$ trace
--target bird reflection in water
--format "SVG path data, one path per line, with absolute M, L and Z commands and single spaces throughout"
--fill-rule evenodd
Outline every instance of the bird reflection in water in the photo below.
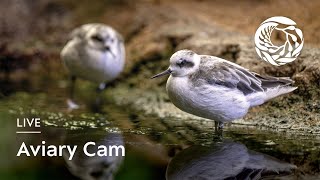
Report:
M 63 157 L 70 172 L 75 176 L 81 179 L 86 180 L 110 180 L 114 179 L 114 176 L 122 163 L 124 158 L 121 154 L 117 156 L 115 155 L 115 151 L 112 152 L 112 156 L 97 156 L 98 146 L 102 145 L 107 147 L 117 145 L 117 146 L 122 145 L 124 146 L 123 138 L 121 134 L 119 133 L 95 134 L 94 135 L 87 133 L 82 133 L 75 136 L 67 137 L 66 142 L 69 144 L 77 145 L 78 147 L 76 152 L 72 160 L 68 160 L 69 158 L 69 154 Z M 84 154 L 83 147 L 87 142 L 95 142 L 95 146 L 88 146 L 88 152 L 92 154 L 93 152 L 97 155 L 90 157 Z
M 222 180 L 255 180 L 265 178 L 274 178 L 277 176 L 290 175 L 297 166 L 284 162 L 283 162 L 268 155 L 260 153 L 247 149 L 245 145 L 229 141 L 223 141 L 225 142 L 217 143 L 211 146 L 192 146 L 182 151 L 172 159 L 167 168 L 166 175 L 166 180 L 189 179 L 199 179 Z

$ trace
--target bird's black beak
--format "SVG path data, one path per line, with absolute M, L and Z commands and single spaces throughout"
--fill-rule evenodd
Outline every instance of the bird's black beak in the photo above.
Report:
M 113 57 L 115 58 L 116 56 L 115 55 L 111 50 L 110 46 L 105 46 L 104 49 L 104 51 L 106 51 L 110 52 Z
M 152 79 L 166 75 L 171 73 L 172 71 L 169 69 L 165 70 L 165 71 L 153 76 L 153 77 L 150 78 Z
M 104 47 L 105 52 L 106 51 L 110 51 L 110 47 L 107 45 L 105 46 Z

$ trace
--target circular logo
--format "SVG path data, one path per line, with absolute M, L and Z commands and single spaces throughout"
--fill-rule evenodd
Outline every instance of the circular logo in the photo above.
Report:
M 292 20 L 286 17 L 276 16 L 277 17 L 272 17 L 268 19 L 261 23 L 260 27 L 256 31 L 254 40 L 255 40 L 256 51 L 259 56 L 264 60 L 276 66 L 280 66 L 293 61 L 297 58 L 301 51 L 304 43 L 303 34 L 301 30 L 296 27 L 296 23 Z M 285 38 L 284 44 L 280 45 L 276 45 L 271 41 L 272 33 L 276 33 L 278 34 L 274 34 L 279 37 L 281 33 Z

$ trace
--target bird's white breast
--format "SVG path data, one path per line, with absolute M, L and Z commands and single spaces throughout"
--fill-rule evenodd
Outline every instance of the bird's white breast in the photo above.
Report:
M 235 89 L 230 89 L 226 87 L 220 86 L 216 86 L 204 83 L 199 86 L 195 86 L 186 75 L 186 77 L 174 77 L 170 76 L 167 82 L 167 91 L 170 99 L 175 106 L 184 111 L 194 115 L 209 119 L 224 122 L 231 121 L 242 117 L 248 112 L 249 104 L 245 97 L 242 93 Z
M 72 40 L 65 46 L 61 53 L 66 66 L 70 72 L 74 75 L 91 81 L 98 82 L 98 83 L 111 81 L 117 77 L 123 69 L 125 61 L 124 53 L 120 49 L 115 51 L 115 57 L 110 53 L 90 48 L 91 47 L 83 47 L 79 48 L 79 44 L 77 44 L 76 40 Z

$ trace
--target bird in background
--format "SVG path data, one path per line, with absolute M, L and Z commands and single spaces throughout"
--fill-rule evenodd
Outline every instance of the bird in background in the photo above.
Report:
M 279 77 L 265 76 L 252 72 L 247 69 L 229 61 L 214 56 L 204 55 L 199 55 L 190 50 L 180 50 L 173 54 L 170 59 L 170 65 L 168 69 L 163 72 L 152 77 L 155 78 L 166 75 L 170 75 L 167 81 L 166 88 L 169 98 L 174 105 L 183 111 L 197 116 L 215 121 L 215 132 L 222 136 L 223 123 L 232 121 L 244 117 L 247 113 L 249 108 L 260 105 L 275 97 L 294 91 L 297 87 L 290 86 L 294 82 L 288 77 Z
M 61 52 L 61 58 L 69 72 L 71 81 L 69 95 L 67 102 L 69 109 L 76 109 L 80 107 L 74 102 L 74 87 L 77 78 L 85 79 L 94 82 L 99 83 L 97 90 L 98 93 L 105 89 L 107 83 L 117 78 L 124 68 L 125 62 L 125 50 L 123 38 L 118 32 L 111 27 L 104 24 L 92 23 L 94 24 L 85 24 L 73 30 L 70 35 L 70 39 Z

